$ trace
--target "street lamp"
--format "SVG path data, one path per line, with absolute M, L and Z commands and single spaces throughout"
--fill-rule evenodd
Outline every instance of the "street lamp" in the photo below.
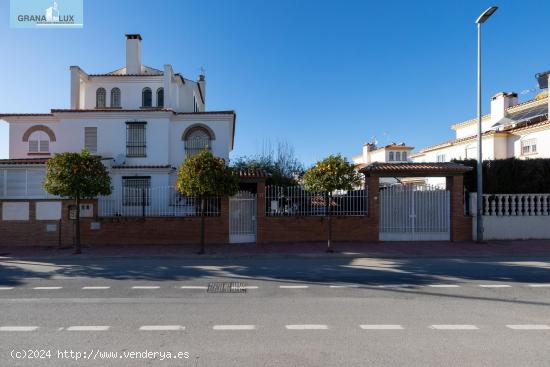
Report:
M 483 241 L 483 228 L 482 211 L 483 199 L 482 176 L 482 166 L 483 162 L 482 157 L 482 123 L 481 106 L 482 102 L 481 89 L 481 26 L 499 7 L 493 6 L 483 12 L 476 20 L 477 28 L 478 51 L 477 54 L 477 106 L 478 128 L 478 140 L 477 179 L 477 197 L 476 226 L 477 242 Z

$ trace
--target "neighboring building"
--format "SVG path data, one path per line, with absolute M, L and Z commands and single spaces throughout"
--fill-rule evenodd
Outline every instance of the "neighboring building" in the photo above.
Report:
M 204 75 L 199 75 L 197 80 L 190 80 L 173 71 L 171 65 L 165 65 L 161 71 L 141 64 L 141 35 L 129 33 L 126 37 L 126 66 L 117 70 L 102 74 L 89 74 L 77 66 L 71 66 L 71 100 L 69 109 L 53 109 L 48 113 L 10 113 L 0 114 L 0 118 L 9 123 L 9 159 L 0 161 L 0 198 L 37 198 L 48 197 L 41 187 L 45 172 L 44 163 L 52 154 L 62 152 L 78 152 L 85 148 L 102 157 L 109 170 L 115 195 L 120 195 L 122 188 L 142 188 L 165 187 L 173 185 L 177 168 L 186 156 L 192 155 L 205 148 L 228 161 L 230 152 L 233 148 L 236 114 L 232 111 L 206 111 L 206 83 Z M 124 202 L 130 202 L 132 198 L 124 198 Z
M 514 157 L 520 159 L 543 158 L 550 158 L 550 123 L 548 119 L 548 106 L 549 100 L 546 92 L 542 92 L 534 99 L 519 104 L 516 93 L 501 92 L 492 97 L 490 114 L 482 116 L 482 151 L 484 160 L 503 159 Z M 475 118 L 450 126 L 455 132 L 455 138 L 447 141 L 424 148 L 410 156 L 413 162 L 448 162 L 454 159 L 477 159 L 477 136 L 478 120 Z M 536 75 L 539 80 L 548 80 L 548 72 Z M 429 184 L 441 184 L 443 180 L 430 179 Z M 546 88 L 548 84 L 540 86 Z
M 383 163 L 401 163 L 410 161 L 411 151 L 415 148 L 402 143 L 398 144 L 394 143 L 381 147 L 377 147 L 376 143 L 367 143 L 363 145 L 362 153 L 351 158 L 358 169 L 360 169 L 374 162 Z M 400 182 L 396 179 L 388 178 L 382 178 L 380 183 L 385 185 L 390 184 L 394 184 Z

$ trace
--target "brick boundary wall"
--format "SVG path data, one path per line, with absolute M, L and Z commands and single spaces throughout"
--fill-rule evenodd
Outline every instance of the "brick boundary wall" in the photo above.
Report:
M 97 200 L 90 200 L 81 203 L 92 203 L 94 207 L 94 218 L 81 218 L 81 241 L 83 245 L 116 245 L 139 244 L 198 244 L 200 240 L 200 217 L 146 217 L 119 217 L 97 218 Z M 24 245 L 33 246 L 73 246 L 74 224 L 69 218 L 69 206 L 74 203 L 70 200 L 0 200 L 0 207 L 3 202 L 29 202 L 29 221 L 12 220 L 6 221 L 0 219 L 0 246 Z M 205 218 L 207 244 L 229 243 L 228 204 L 228 199 L 222 199 L 220 216 Z M 45 201 L 62 201 L 62 220 L 36 220 L 36 203 Z M 49 233 L 46 229 L 49 224 L 57 225 L 56 231 Z M 91 229 L 92 223 L 99 223 L 99 229 Z

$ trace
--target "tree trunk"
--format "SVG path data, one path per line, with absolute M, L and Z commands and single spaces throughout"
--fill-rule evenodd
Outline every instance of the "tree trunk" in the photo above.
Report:
M 205 252 L 205 218 L 204 214 L 205 210 L 205 198 L 201 196 L 200 201 L 200 214 L 201 220 L 200 237 L 201 247 L 199 253 L 200 254 L 204 254 Z
M 75 199 L 76 208 L 75 229 L 75 254 L 81 254 L 81 250 L 80 231 L 80 198 L 78 197 L 76 198 Z
M 328 232 L 327 247 L 326 252 L 333 252 L 332 245 L 331 247 L 332 233 L 332 226 L 331 205 L 331 200 L 332 196 L 331 193 L 327 193 L 326 196 L 326 208 L 327 218 Z

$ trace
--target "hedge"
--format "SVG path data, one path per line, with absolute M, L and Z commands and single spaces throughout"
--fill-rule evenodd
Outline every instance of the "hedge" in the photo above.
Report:
M 483 189 L 484 193 L 496 194 L 533 193 L 550 193 L 550 159 L 534 159 L 522 160 L 514 158 L 509 159 L 495 160 L 488 160 L 483 162 Z M 477 175 L 476 168 L 477 160 L 454 160 L 454 162 L 473 167 L 473 170 L 466 173 L 464 179 L 465 189 L 471 192 L 476 192 L 476 179 Z

